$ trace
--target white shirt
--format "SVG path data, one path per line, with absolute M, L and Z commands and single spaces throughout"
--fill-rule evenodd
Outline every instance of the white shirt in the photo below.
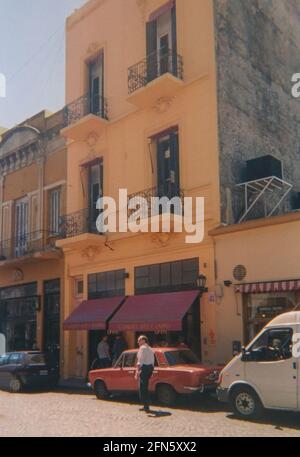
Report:
M 154 367 L 155 361 L 154 351 L 146 344 L 143 344 L 139 349 L 137 356 L 137 364 L 141 367 L 144 365 L 153 365 Z
M 98 344 L 97 351 L 99 359 L 103 359 L 107 358 L 111 359 L 110 358 L 109 346 L 107 342 L 103 341 L 102 341 Z

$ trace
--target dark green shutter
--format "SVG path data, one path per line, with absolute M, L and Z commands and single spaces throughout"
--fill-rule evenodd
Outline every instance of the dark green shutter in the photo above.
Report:
M 165 160 L 163 148 L 163 143 L 158 140 L 157 141 L 157 169 L 158 189 L 158 196 L 160 197 L 165 196 Z
M 174 2 L 174 5 L 171 11 L 172 27 L 172 73 L 174 76 L 178 76 L 177 52 L 177 29 L 176 8 L 176 2 Z
M 155 21 L 147 22 L 146 29 L 146 34 L 147 56 L 147 82 L 151 82 L 153 80 L 157 77 L 157 24 L 156 19 Z
M 179 142 L 178 133 L 177 131 L 175 132 L 171 132 L 170 137 L 170 146 L 171 152 L 170 161 L 171 159 L 170 168 L 172 173 L 174 173 L 174 182 L 172 182 L 171 187 L 171 198 L 175 196 L 179 196 L 180 194 L 180 185 L 179 162 Z

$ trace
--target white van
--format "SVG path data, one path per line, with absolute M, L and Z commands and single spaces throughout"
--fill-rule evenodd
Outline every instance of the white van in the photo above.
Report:
M 300 332 L 300 310 L 280 315 L 270 322 L 252 341 L 249 345 L 224 368 L 220 374 L 219 385 L 217 391 L 218 399 L 223 402 L 230 402 L 236 415 L 243 418 L 252 419 L 260 417 L 265 409 L 272 409 L 296 411 L 300 411 L 300 365 L 299 360 L 300 352 L 299 348 Z

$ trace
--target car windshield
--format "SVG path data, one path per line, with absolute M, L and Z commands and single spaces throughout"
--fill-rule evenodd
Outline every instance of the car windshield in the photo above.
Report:
M 1 355 L 0 358 L 0 366 L 2 365 L 6 365 L 8 362 L 9 355 L 5 354 L 3 355 Z
M 201 362 L 198 358 L 192 351 L 188 350 L 179 350 L 175 351 L 171 351 L 165 352 L 165 356 L 169 365 L 172 366 L 184 364 L 198 364 Z
M 44 354 L 39 353 L 37 354 L 28 354 L 28 364 L 40 364 L 45 365 L 45 363 L 46 363 Z

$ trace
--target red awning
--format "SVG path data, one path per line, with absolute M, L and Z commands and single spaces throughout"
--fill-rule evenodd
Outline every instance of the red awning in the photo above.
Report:
M 281 292 L 286 292 L 300 290 L 300 280 L 285 280 L 287 281 L 265 282 L 261 282 L 246 284 L 238 285 L 234 288 L 237 293 L 252 294 L 266 293 Z
M 199 295 L 199 291 L 182 291 L 184 292 L 163 293 L 132 296 L 126 299 L 124 304 L 109 322 L 109 330 L 114 331 L 181 331 L 183 318 Z
M 150 15 L 148 21 L 149 22 L 156 20 L 159 17 L 165 13 L 169 11 L 173 8 L 175 4 L 175 0 L 169 0 L 168 2 L 164 4 L 152 13 Z
M 108 298 L 83 301 L 64 322 L 63 327 L 64 330 L 105 330 L 109 319 L 115 312 L 125 299 L 125 296 Z

